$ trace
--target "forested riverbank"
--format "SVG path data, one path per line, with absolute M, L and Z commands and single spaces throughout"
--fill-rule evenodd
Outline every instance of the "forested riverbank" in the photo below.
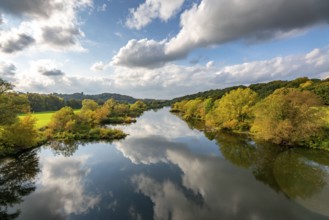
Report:
M 329 109 L 328 105 L 329 91 L 329 79 L 321 81 L 302 78 L 290 82 L 282 83 L 274 82 L 246 87 L 233 88 L 222 91 L 222 94 L 218 97 L 219 92 L 215 91 L 212 93 L 200 93 L 198 97 L 190 99 L 184 99 L 173 104 L 171 111 L 180 113 L 183 119 L 187 121 L 192 120 L 200 120 L 204 125 L 205 129 L 214 131 L 219 130 L 223 130 L 233 132 L 247 132 L 253 135 L 257 139 L 268 141 L 276 144 L 288 146 L 299 146 L 329 150 Z

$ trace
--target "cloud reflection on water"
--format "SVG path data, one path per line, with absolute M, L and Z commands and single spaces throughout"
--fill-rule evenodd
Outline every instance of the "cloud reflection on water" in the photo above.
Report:
M 99 196 L 88 194 L 86 192 L 86 182 L 84 182 L 85 178 L 91 170 L 83 166 L 88 158 L 87 156 L 81 156 L 79 157 L 47 157 L 42 160 L 42 173 L 39 179 L 39 187 L 34 194 L 31 195 L 28 203 L 24 203 L 21 209 L 24 214 L 24 217 L 30 219 L 66 219 L 69 214 L 81 214 L 87 212 L 89 209 L 94 207 L 100 200 Z

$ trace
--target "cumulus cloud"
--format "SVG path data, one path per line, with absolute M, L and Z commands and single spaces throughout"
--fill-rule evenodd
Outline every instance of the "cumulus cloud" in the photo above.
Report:
M 18 3 L 14 1 L 5 0 L 0 3 L 1 4 L 3 13 L 11 14 L 13 16 L 17 16 L 22 22 L 15 27 L 10 26 L 0 31 L 0 42 L 2 53 L 11 53 L 21 51 L 33 44 L 37 45 L 35 48 L 51 50 L 73 50 L 80 51 L 84 50 L 79 41 L 80 38 L 84 37 L 83 32 L 79 28 L 81 23 L 78 19 L 78 12 L 92 5 L 92 0 L 86 0 L 81 1 L 77 0 L 70 0 L 66 1 L 62 0 L 57 1 L 49 0 L 44 1 L 36 0 L 23 0 Z
M 50 45 L 59 47 L 63 47 L 73 45 L 77 42 L 75 36 L 82 36 L 82 32 L 76 27 L 73 26 L 71 27 L 53 26 L 51 27 L 44 27 L 42 37 L 44 42 Z
M 313 1 L 305 0 L 279 0 L 275 1 L 269 0 L 255 0 L 251 2 L 224 0 L 202 0 L 199 5 L 195 4 L 192 8 L 183 12 L 180 19 L 181 28 L 178 34 L 171 39 L 158 42 L 150 41 L 130 41 L 114 58 L 116 64 L 120 65 L 142 67 L 151 67 L 155 65 L 161 65 L 172 60 L 184 58 L 195 48 L 217 45 L 232 41 L 241 40 L 254 43 L 261 41 L 292 36 L 314 26 L 329 23 L 329 2 L 326 0 L 317 0 Z M 137 60 L 132 57 L 136 54 L 123 50 L 128 47 L 133 51 L 143 51 L 143 57 Z M 136 44 L 131 44 L 131 42 L 139 42 Z
M 165 45 L 165 41 L 158 42 L 153 40 L 143 39 L 138 41 L 134 39 L 128 42 L 126 46 L 122 47 L 119 51 L 113 58 L 111 64 L 113 65 L 131 67 L 142 67 L 151 68 L 158 67 L 164 65 L 167 61 L 175 59 L 174 58 L 166 55 L 164 49 Z
M 132 8 L 129 10 L 130 14 L 126 21 L 126 26 L 130 28 L 138 29 L 138 30 L 144 27 L 150 23 L 155 19 L 158 18 L 162 20 L 163 21 L 167 21 L 177 13 L 182 6 L 184 2 L 184 0 L 146 0 L 145 2 L 139 5 L 136 9 Z

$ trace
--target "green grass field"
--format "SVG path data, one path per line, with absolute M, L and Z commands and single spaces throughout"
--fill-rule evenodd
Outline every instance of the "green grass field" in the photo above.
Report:
M 37 128 L 41 128 L 46 126 L 50 122 L 52 115 L 57 111 L 53 111 L 51 112 L 44 112 L 32 113 L 33 116 L 37 119 L 37 123 L 36 124 Z M 80 108 L 79 110 L 74 110 L 75 113 L 79 113 L 80 112 Z M 21 118 L 25 116 L 23 115 L 22 115 L 18 117 L 20 117 Z
M 326 108 L 327 115 L 326 120 L 329 127 L 329 107 L 326 107 Z

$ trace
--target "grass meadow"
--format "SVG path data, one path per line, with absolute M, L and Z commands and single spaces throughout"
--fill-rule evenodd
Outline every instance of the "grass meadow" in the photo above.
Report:
M 33 116 L 37 119 L 36 126 L 37 128 L 41 128 L 47 126 L 51 120 L 52 116 L 56 111 L 53 111 L 49 112 L 44 112 L 32 113 Z M 79 110 L 74 110 L 75 114 L 76 113 L 80 112 L 80 108 Z M 18 117 L 22 118 L 26 115 L 21 115 Z

